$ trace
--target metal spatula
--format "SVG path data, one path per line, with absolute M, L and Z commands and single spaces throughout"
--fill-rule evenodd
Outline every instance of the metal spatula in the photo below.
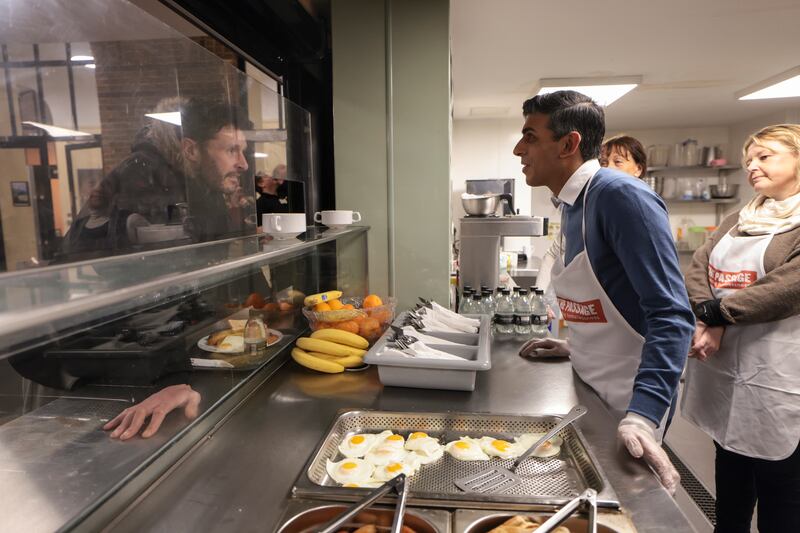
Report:
M 466 492 L 478 493 L 505 492 L 522 483 L 521 478 L 515 473 L 521 462 L 540 446 L 562 429 L 588 412 L 586 407 L 577 404 L 556 425 L 522 454 L 514 463 L 510 470 L 502 467 L 490 467 L 481 471 L 455 480 L 454 482 L 457 487 Z

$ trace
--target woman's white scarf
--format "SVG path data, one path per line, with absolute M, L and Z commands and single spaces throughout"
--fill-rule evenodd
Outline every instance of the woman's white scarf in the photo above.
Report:
M 800 192 L 783 200 L 778 201 L 763 195 L 758 195 L 749 202 L 739 213 L 738 227 L 739 231 L 752 235 L 759 235 L 783 233 L 796 227 L 800 226 Z

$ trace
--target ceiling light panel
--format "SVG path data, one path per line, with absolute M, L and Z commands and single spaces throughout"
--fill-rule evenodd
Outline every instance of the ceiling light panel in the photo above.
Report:
M 602 106 L 608 106 L 641 84 L 641 76 L 628 76 L 626 77 L 600 78 L 572 78 L 544 79 L 540 80 L 540 89 L 537 94 L 541 95 L 563 90 L 573 90 L 586 95 Z
M 735 96 L 740 100 L 774 99 L 781 98 L 800 97 L 800 67 L 795 67 L 763 81 L 735 93 Z

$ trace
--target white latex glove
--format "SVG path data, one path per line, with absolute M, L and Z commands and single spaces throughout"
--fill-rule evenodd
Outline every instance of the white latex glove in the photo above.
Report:
M 670 494 L 674 495 L 680 481 L 680 476 L 670 461 L 666 453 L 657 441 L 655 434 L 656 425 L 650 420 L 635 413 L 629 412 L 618 425 L 618 438 L 632 456 L 636 458 L 642 458 L 656 474 L 662 484 Z
M 519 355 L 525 357 L 568 357 L 570 353 L 568 342 L 565 340 L 550 338 L 536 338 L 526 342 L 519 351 Z

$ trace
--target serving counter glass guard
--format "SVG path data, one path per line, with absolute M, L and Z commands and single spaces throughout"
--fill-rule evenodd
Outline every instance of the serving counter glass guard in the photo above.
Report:
M 49 531 L 102 521 L 99 514 L 136 494 L 271 374 L 286 357 L 286 349 L 307 325 L 300 311 L 304 295 L 335 288 L 360 296 L 367 295 L 366 227 L 325 233 L 312 227 L 316 206 L 309 113 L 278 94 L 279 82 L 263 74 L 258 81 L 236 68 L 246 63 L 235 51 L 199 30 L 187 30 L 188 38 L 126 0 L 43 1 L 0 0 L 0 341 L 0 531 Z M 294 213 L 292 235 L 261 232 L 262 215 Z M 244 326 L 251 317 L 265 338 L 245 346 Z
M 6 496 L 0 504 L 0 530 L 50 531 L 66 524 L 78 524 L 107 502 L 144 484 L 173 461 L 286 359 L 286 349 L 308 326 L 300 311 L 304 295 L 336 287 L 350 294 L 367 294 L 366 227 L 357 227 L 331 234 L 310 228 L 301 239 L 288 243 L 267 242 L 263 236 L 246 237 L 0 276 L 0 343 L 3 347 L 0 374 L 0 486 Z M 129 439 L 112 438 L 102 427 L 127 408 L 157 402 L 164 413 L 174 408 L 153 437 L 134 435 Z M 250 355 L 220 343 L 209 345 L 215 332 L 228 339 L 242 334 L 236 330 L 250 315 L 262 318 L 271 332 L 266 349 Z

